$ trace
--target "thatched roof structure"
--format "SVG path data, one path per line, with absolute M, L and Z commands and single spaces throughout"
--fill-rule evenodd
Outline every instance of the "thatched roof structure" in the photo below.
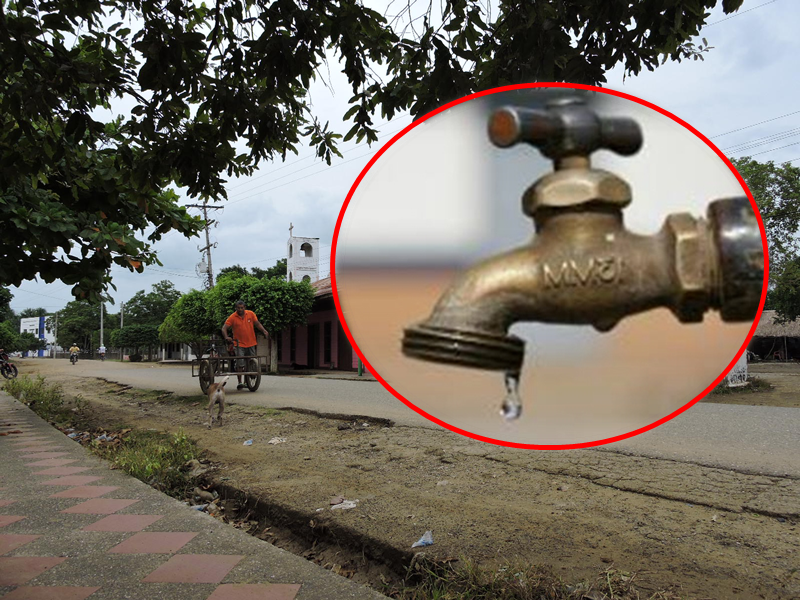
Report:
M 800 338 L 800 318 L 794 321 L 790 321 L 783 324 L 778 324 L 774 323 L 776 311 L 772 310 L 764 310 L 761 315 L 754 337 L 795 337 Z

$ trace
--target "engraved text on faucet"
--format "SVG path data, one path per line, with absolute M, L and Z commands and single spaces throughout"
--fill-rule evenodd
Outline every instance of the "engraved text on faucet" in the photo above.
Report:
M 562 261 L 557 267 L 547 263 L 543 263 L 543 277 L 546 288 L 577 287 L 583 287 L 595 285 L 613 284 L 619 281 L 622 270 L 622 259 L 616 256 L 607 257 L 591 257 L 581 260 L 573 259 Z

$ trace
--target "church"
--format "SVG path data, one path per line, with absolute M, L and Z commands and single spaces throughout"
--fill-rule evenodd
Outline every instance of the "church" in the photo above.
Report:
M 308 281 L 315 290 L 315 298 L 311 314 L 308 316 L 306 325 L 288 328 L 278 334 L 277 341 L 278 365 L 283 370 L 295 368 L 347 370 L 356 370 L 358 366 L 358 358 L 344 332 L 335 308 L 331 278 L 319 279 L 319 238 L 293 236 L 293 225 L 290 224 L 287 246 L 287 280 L 292 281 Z

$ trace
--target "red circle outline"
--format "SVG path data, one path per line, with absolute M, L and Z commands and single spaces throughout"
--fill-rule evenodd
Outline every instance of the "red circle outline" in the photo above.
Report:
M 713 388 L 717 386 L 736 364 L 754 335 L 765 304 L 769 271 L 768 251 L 764 226 L 759 210 L 749 189 L 742 177 L 729 160 L 707 137 L 675 115 L 656 105 L 626 93 L 589 85 L 553 82 L 512 85 L 500 87 L 472 94 L 444 105 L 410 124 L 379 149 L 355 180 L 339 213 L 332 241 L 330 273 L 336 310 L 346 336 L 362 362 L 383 386 L 393 395 L 407 406 L 427 419 L 451 431 L 476 440 L 507 447 L 540 450 L 562 450 L 594 447 L 620 441 L 640 434 L 655 428 L 679 415 L 704 398 Z M 336 252 L 341 224 L 352 197 L 367 172 L 389 147 L 411 130 L 437 114 L 457 105 L 479 97 L 507 91 L 540 87 L 577 89 L 600 92 L 633 101 L 656 111 L 686 128 L 707 144 L 722 160 L 736 177 L 747 196 L 754 211 L 760 228 L 764 255 L 764 277 L 759 308 L 750 330 L 739 351 L 723 372 L 704 390 L 691 401 L 675 411 L 651 424 L 624 434 L 599 440 L 574 444 L 525 444 L 485 437 L 453 426 L 427 413 L 406 399 L 381 377 L 365 357 L 355 341 L 343 316 L 336 283 Z

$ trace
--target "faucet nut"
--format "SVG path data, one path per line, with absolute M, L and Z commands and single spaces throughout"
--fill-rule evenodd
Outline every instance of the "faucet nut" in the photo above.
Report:
M 530 217 L 541 207 L 561 208 L 575 206 L 591 202 L 604 203 L 621 209 L 630 204 L 632 196 L 630 187 L 624 180 L 609 172 L 600 170 L 566 169 L 551 173 L 543 177 L 527 190 L 523 197 L 523 209 Z
M 674 267 L 677 284 L 673 310 L 680 321 L 685 323 L 702 322 L 704 313 L 709 307 L 711 300 L 709 275 L 708 236 L 704 222 L 687 213 L 670 214 L 666 219 L 665 226 L 674 244 Z

